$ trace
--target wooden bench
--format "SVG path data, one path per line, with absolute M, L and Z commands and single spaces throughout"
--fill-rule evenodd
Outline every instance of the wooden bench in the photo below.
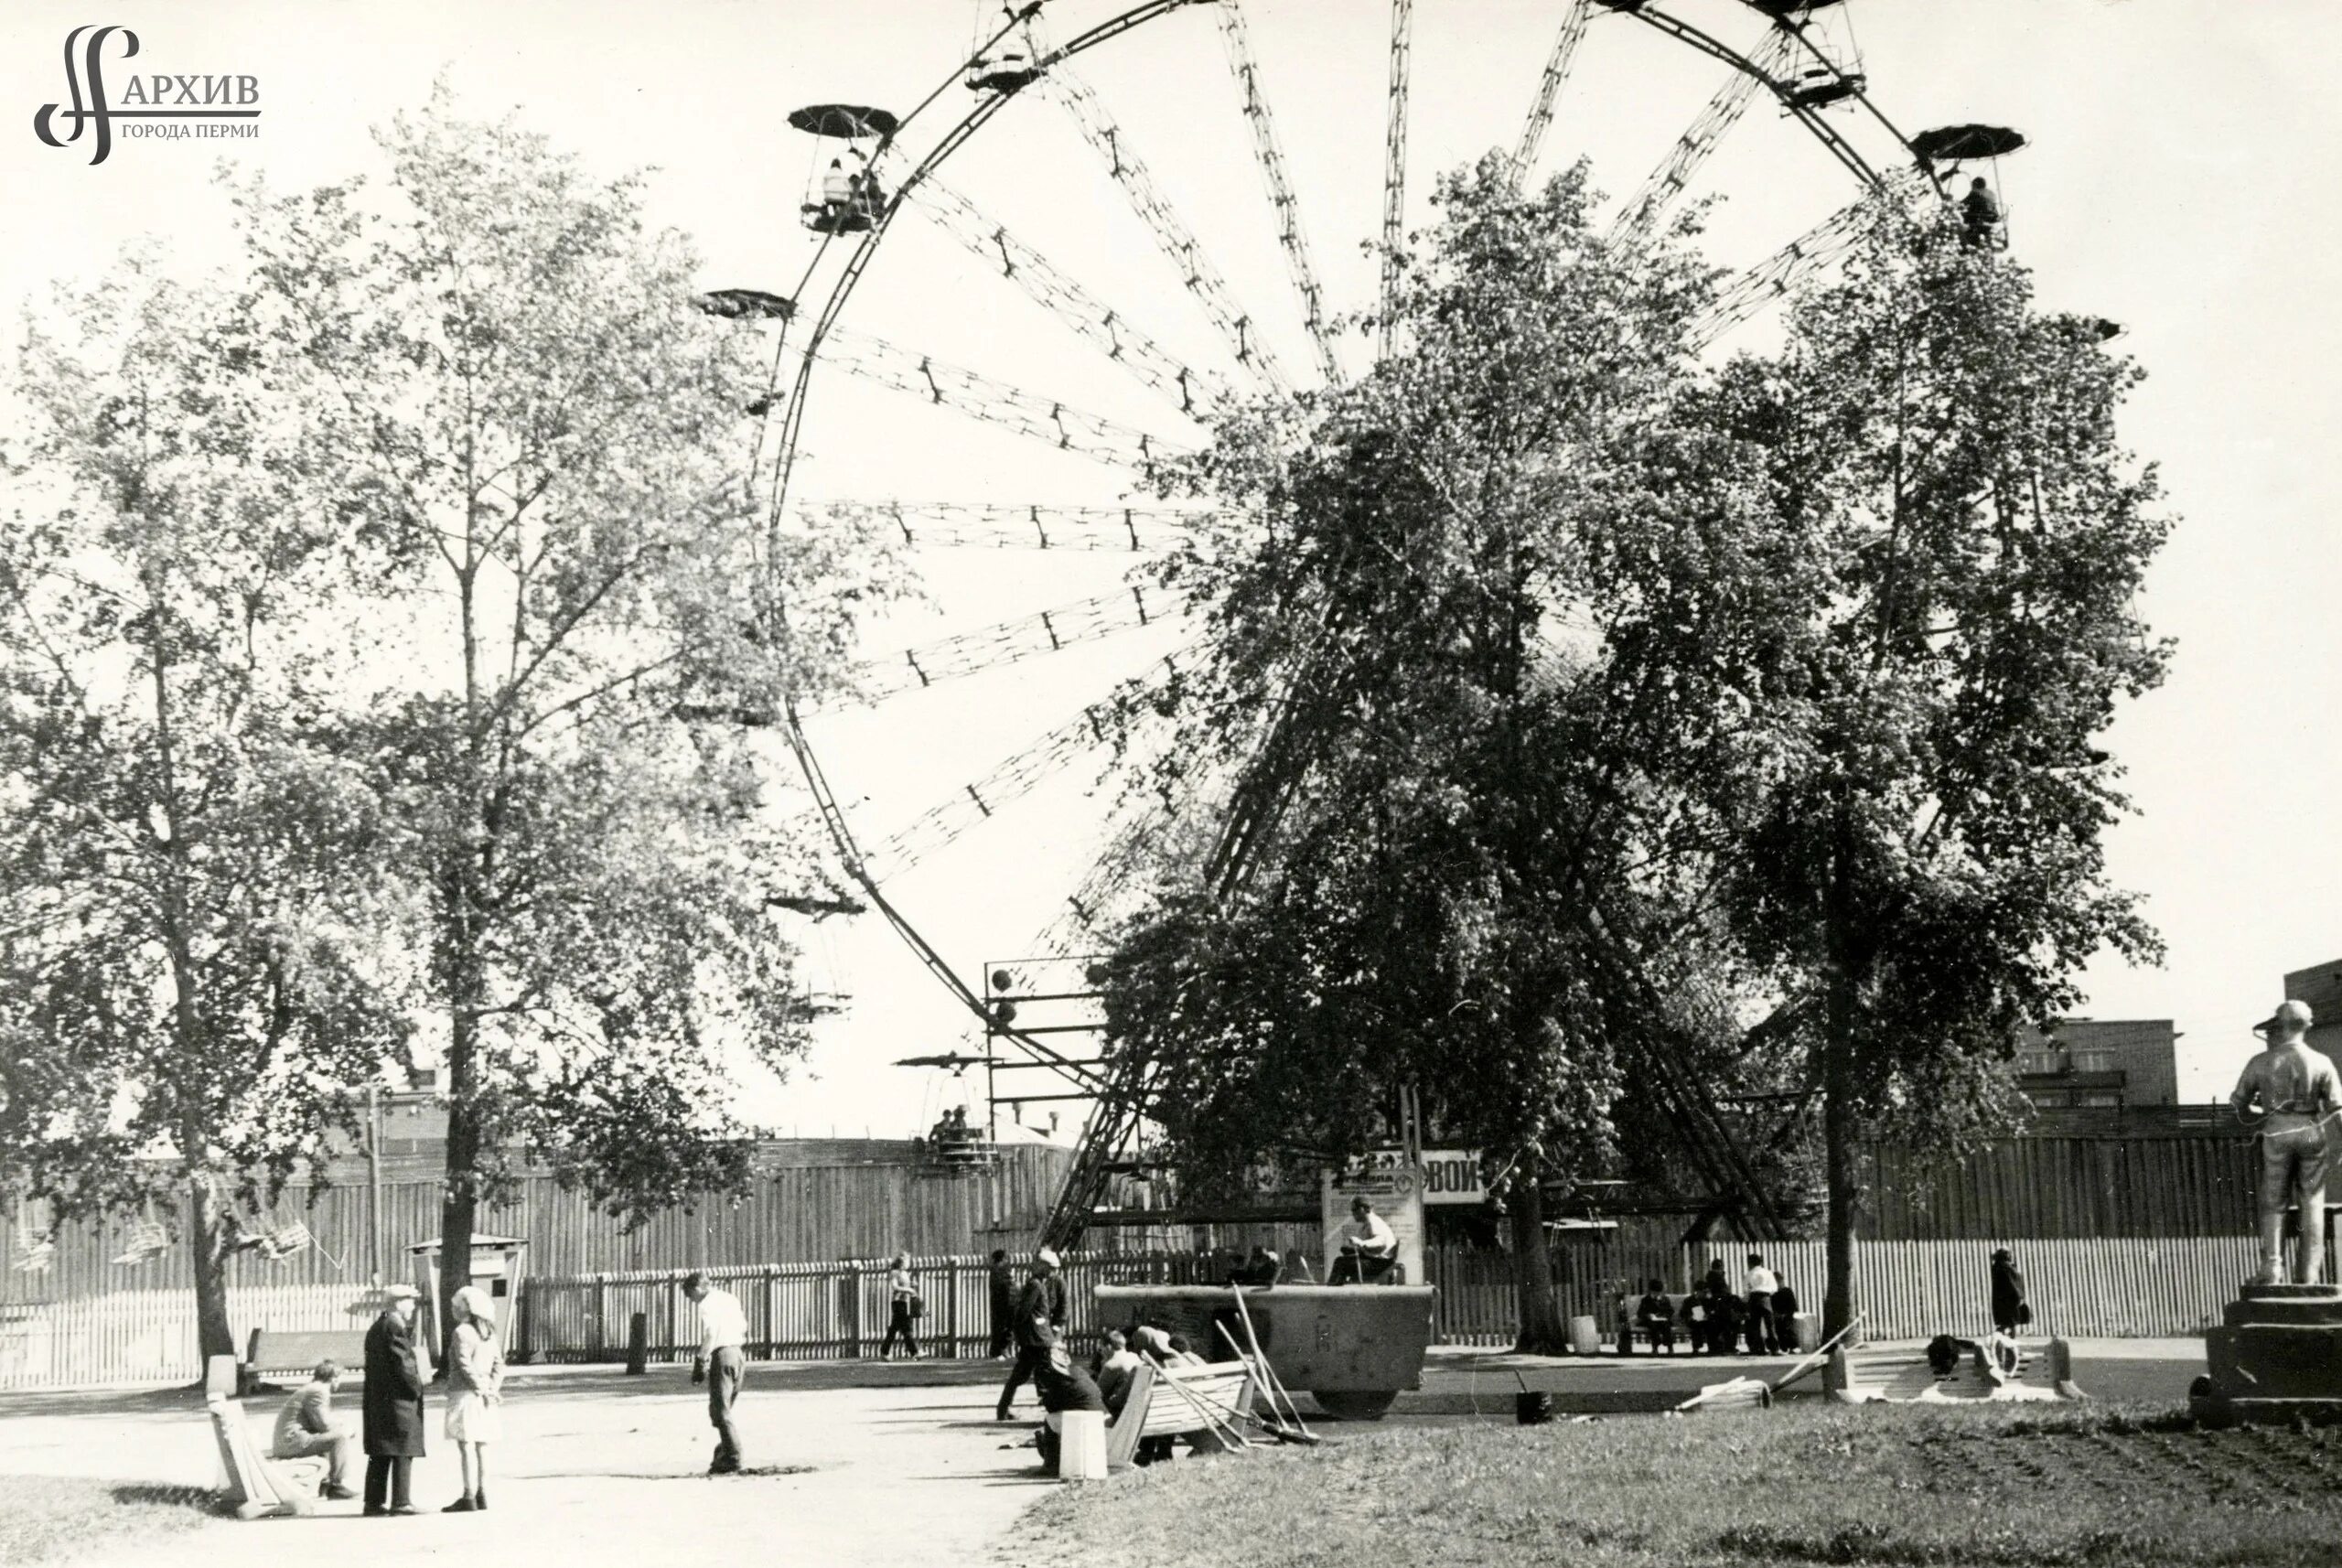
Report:
M 1967 1344 L 1950 1372 L 1939 1375 L 1928 1359 L 1925 1345 L 1866 1346 L 1833 1349 L 1825 1375 L 1825 1388 L 1832 1399 L 1842 1403 L 1928 1400 L 1971 1401 L 2079 1400 L 2088 1397 L 2072 1382 L 2070 1347 L 2061 1337 L 2021 1346 L 2023 1359 L 2014 1375 L 1997 1380 L 1988 1369 L 1982 1345 Z
M 1109 1470 L 1129 1467 L 1143 1438 L 1187 1437 L 1199 1449 L 1217 1449 L 1226 1443 L 1206 1412 L 1239 1429 L 1251 1416 L 1259 1392 L 1242 1364 L 1160 1367 L 1146 1362 L 1134 1371 L 1124 1403 L 1106 1431 Z
M 254 1442 L 241 1402 L 234 1396 L 241 1384 L 240 1370 L 231 1356 L 211 1357 L 206 1374 L 206 1410 L 227 1479 L 230 1503 L 239 1519 L 306 1515 L 312 1510 L 312 1502 L 264 1455 Z
M 239 1388 L 243 1394 L 254 1393 L 266 1377 L 296 1377 L 304 1381 L 320 1361 L 332 1359 L 347 1371 L 362 1377 L 367 1330 L 290 1331 L 254 1328 L 249 1337 Z
M 1643 1293 L 1635 1293 L 1617 1298 L 1617 1347 L 1619 1355 L 1630 1355 L 1635 1344 L 1639 1342 L 1657 1349 L 1659 1337 L 1649 1327 L 1637 1321 L 1636 1315 Z M 1684 1313 L 1691 1297 L 1688 1294 L 1661 1293 L 1672 1308 L 1672 1331 L 1677 1344 L 1689 1347 L 1691 1325 Z

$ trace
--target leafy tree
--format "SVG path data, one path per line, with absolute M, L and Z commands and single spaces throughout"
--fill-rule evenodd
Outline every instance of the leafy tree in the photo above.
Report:
M 343 654 L 336 619 L 357 553 L 309 487 L 321 453 L 277 415 L 264 375 L 268 331 L 245 294 L 164 283 L 151 255 L 134 255 L 92 292 L 61 295 L 26 344 L 16 380 L 21 441 L 5 456 L 15 500 L 0 542 L 0 1168 L 65 1213 L 186 1204 L 202 1356 L 234 1353 L 225 1301 L 226 1261 L 248 1237 L 235 1209 L 266 1208 L 302 1164 L 322 1165 L 328 1131 L 352 1123 L 348 1086 L 373 1077 L 403 1043 L 401 950 L 412 911 L 365 868 L 383 849 L 383 823 L 358 770 L 306 746 L 304 730 L 331 701 Z
M 532 1144 L 618 1209 L 638 1217 L 744 1176 L 746 1153 L 725 1085 L 739 1053 L 778 1067 L 802 1048 L 809 1015 L 768 899 L 827 886 L 822 870 L 765 809 L 756 754 L 740 726 L 678 716 L 774 707 L 774 693 L 816 694 L 840 680 L 857 614 L 890 591 L 891 574 L 863 535 L 796 536 L 761 521 L 743 466 L 754 342 L 693 309 L 693 257 L 680 237 L 645 223 L 639 179 L 600 182 L 515 124 L 464 122 L 444 98 L 380 134 L 389 177 L 280 199 L 252 189 L 242 199 L 265 298 L 297 347 L 284 367 L 314 437 L 338 458 L 328 483 L 359 537 L 376 542 L 387 563 L 371 590 L 377 677 L 369 699 L 331 737 L 338 754 L 365 768 L 400 829 L 403 872 L 428 896 L 430 992 L 450 1105 L 441 1257 L 445 1292 L 466 1283 L 476 1206 L 506 1178 L 516 1145 Z
M 2108 884 L 2100 835 L 2125 808 L 2118 767 L 2098 743 L 2120 700 L 2159 682 L 2168 650 L 2146 638 L 2133 598 L 2167 526 L 2153 513 L 2156 481 L 2119 446 L 2114 416 L 2139 371 L 2102 346 L 2102 323 L 2038 310 L 2022 266 L 1961 243 L 1956 225 L 1885 223 L 1837 283 L 1799 307 L 1780 356 L 1737 365 L 1716 390 L 1716 423 L 1764 455 L 1771 529 L 1799 557 L 1782 585 L 1779 654 L 1765 695 L 1780 745 L 1762 795 L 1736 820 L 1722 886 L 1736 946 L 1779 994 L 1809 1000 L 1807 1034 L 1823 1094 L 1829 1208 L 1828 1327 L 1849 1319 L 1857 1139 L 1867 1128 L 1952 1146 L 2005 1116 L 2008 1059 L 2020 1025 L 2053 1019 L 2078 997 L 2072 976 L 2103 946 L 2147 959 L 2158 947 L 2130 897 Z
M 1167 790 L 1214 755 L 1253 758 L 1233 795 L 1239 854 L 1169 878 L 1121 936 L 1107 985 L 1110 1028 L 1120 1046 L 1162 1062 L 1163 1122 L 1176 1150 L 1204 1169 L 1230 1171 L 1282 1143 L 1335 1158 L 1383 1138 L 1394 1090 L 1416 1085 L 1441 1135 L 1477 1143 L 1511 1172 L 1524 1348 L 1560 1341 L 1539 1185 L 1598 1168 L 1621 1088 L 1701 1026 L 1692 995 L 1708 949 L 1681 937 L 1702 922 L 1713 817 L 1754 750 L 1735 691 L 1764 650 L 1768 553 L 1757 468 L 1705 418 L 1684 329 L 1707 295 L 1706 274 L 1678 235 L 1657 246 L 1612 247 L 1591 229 L 1582 169 L 1524 199 L 1494 162 L 1442 184 L 1442 220 L 1411 263 L 1396 306 L 1408 347 L 1359 385 L 1328 391 L 1294 418 L 1266 412 L 1228 422 L 1207 455 L 1174 479 L 1219 498 L 1228 522 L 1172 559 L 1166 575 L 1211 624 L 1210 655 L 1161 702 L 1181 736 L 1166 752 Z

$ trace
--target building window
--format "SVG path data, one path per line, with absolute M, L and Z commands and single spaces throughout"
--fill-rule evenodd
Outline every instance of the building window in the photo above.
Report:
M 2072 1053 L 2076 1070 L 2090 1073 L 2115 1071 L 2116 1064 L 2115 1053 L 2110 1050 L 2086 1050 Z
M 2090 1091 L 2081 1096 L 2080 1102 L 2082 1106 L 2090 1108 L 2120 1108 L 2123 1102 L 2120 1093 L 2102 1091 Z

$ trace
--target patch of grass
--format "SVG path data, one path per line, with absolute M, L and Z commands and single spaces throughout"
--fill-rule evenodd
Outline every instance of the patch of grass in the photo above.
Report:
M 2330 1567 L 2342 1535 L 2342 1430 L 2208 1430 L 2166 1411 L 2102 1406 L 1849 1409 L 1815 1403 L 1735 1416 L 1617 1419 L 1588 1424 L 1394 1430 L 1315 1450 L 1290 1448 L 1153 1467 L 1106 1486 L 1065 1489 L 1037 1505 L 1004 1558 L 1015 1564 L 1143 1568 L 1176 1562 L 1187 1568 L 1426 1568 L 1455 1563 L 1498 1568 L 1657 1568 L 1824 1564 L 1916 1568 Z
M 76 1477 L 0 1476 L 0 1563 L 12 1568 L 67 1562 L 144 1538 L 198 1527 L 220 1511 L 219 1496 L 203 1488 L 116 1483 Z

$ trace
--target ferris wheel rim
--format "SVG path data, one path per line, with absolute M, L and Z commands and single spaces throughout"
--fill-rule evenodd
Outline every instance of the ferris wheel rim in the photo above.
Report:
M 1170 14 L 1221 4 L 1224 0 L 1144 0 L 1039 56 L 1027 81 L 988 91 L 907 171 L 839 272 L 801 347 L 776 455 L 769 515 L 776 528 L 785 510 L 801 439 L 802 415 L 820 351 L 908 197 L 1028 86 L 1058 66 Z M 973 1016 L 1044 1060 L 1055 1058 L 1069 1079 L 1095 1079 L 1044 1043 L 996 1022 L 980 995 L 880 886 L 831 787 L 793 691 L 783 692 L 779 714 L 784 737 L 815 800 L 817 811 L 847 874 L 899 938 Z M 1745 53 L 1692 24 L 1648 4 L 1620 8 L 1592 0 L 1596 6 L 1621 11 L 1678 42 L 1724 62 L 1767 91 L 1870 193 L 1891 191 L 1892 178 L 1871 165 L 1816 107 L 1797 102 L 1788 86 Z M 1945 199 L 1945 186 L 1935 166 L 1875 103 L 1864 78 L 1848 76 L 1788 17 L 1751 6 L 1767 20 L 1767 36 L 1781 35 L 1852 85 L 1840 101 L 1854 102 L 1917 168 L 1936 198 Z M 1041 0 L 1031 0 L 997 33 L 884 134 L 878 150 L 886 151 L 955 83 L 962 83 L 994 43 L 1041 12 Z M 836 234 L 826 234 L 805 274 L 809 284 Z M 790 321 L 803 318 L 801 285 Z

